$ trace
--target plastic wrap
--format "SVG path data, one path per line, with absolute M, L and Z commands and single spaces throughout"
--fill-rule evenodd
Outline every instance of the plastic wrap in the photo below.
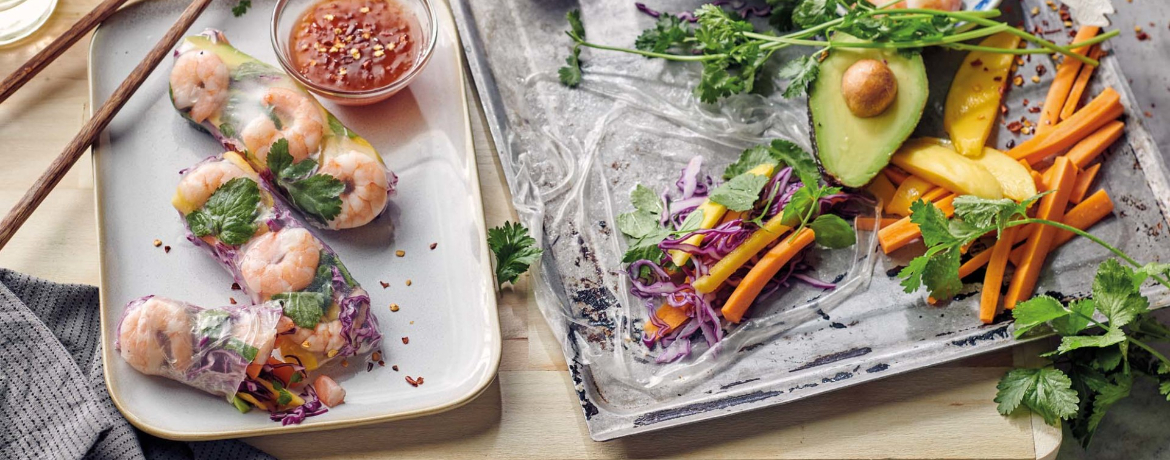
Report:
M 370 311 L 369 295 L 353 278 L 333 250 L 292 216 L 282 200 L 274 197 L 267 183 L 235 152 L 227 152 L 223 156 L 210 158 L 183 172 L 173 203 L 184 220 L 190 241 L 204 248 L 228 270 L 254 303 L 277 301 L 297 326 L 291 331 L 278 337 L 276 345 L 285 361 L 292 357 L 308 370 L 314 370 L 331 359 L 368 353 L 378 347 L 381 339 L 376 318 Z M 221 219 L 209 208 L 222 205 L 224 199 L 213 196 L 238 180 L 251 181 L 259 192 L 259 201 L 250 218 L 255 230 L 243 237 L 227 233 L 228 223 L 213 225 L 201 224 L 196 214 L 212 215 L 211 220 Z M 303 312 L 320 308 L 321 315 L 309 315 Z M 210 226 L 214 233 L 206 233 Z
M 276 335 L 276 327 L 281 314 L 280 306 L 273 302 L 255 305 L 203 308 L 183 302 L 155 296 L 148 296 L 128 302 L 119 324 L 115 346 L 122 357 L 135 369 L 145 374 L 162 376 L 231 400 L 246 377 L 246 369 L 250 362 L 264 363 L 270 354 Z
M 300 211 L 312 225 L 330 229 L 354 228 L 367 224 L 384 211 L 396 188 L 397 176 L 385 166 L 385 162 L 369 142 L 346 127 L 293 79 L 277 68 L 262 62 L 232 47 L 221 31 L 209 29 L 202 34 L 186 37 L 175 53 L 176 60 L 170 79 L 170 96 L 173 104 L 184 117 L 215 137 L 226 149 L 244 153 L 251 166 L 288 199 L 290 205 Z M 343 204 L 339 214 L 324 210 L 294 193 L 295 183 L 323 175 L 335 177 L 346 185 L 339 193 Z M 295 177 L 282 177 L 279 171 L 270 171 L 268 153 L 274 143 L 282 139 L 287 140 L 292 161 L 304 169 L 296 171 Z M 345 170 L 356 164 L 362 167 L 361 173 L 345 177 Z M 303 166 L 304 161 L 312 161 L 308 168 Z M 355 178 L 363 182 L 355 186 Z

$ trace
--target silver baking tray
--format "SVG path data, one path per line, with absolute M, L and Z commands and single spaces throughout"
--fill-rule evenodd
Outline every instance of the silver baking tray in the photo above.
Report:
M 645 309 L 630 297 L 620 261 L 624 243 L 612 223 L 615 215 L 629 210 L 628 191 L 638 182 L 659 190 L 672 183 L 688 160 L 700 154 L 715 172 L 733 160 L 744 147 L 785 137 L 809 148 L 807 117 L 803 100 L 787 101 L 770 91 L 732 97 L 715 106 L 699 105 L 689 92 L 698 68 L 621 54 L 584 51 L 586 79 L 577 90 L 560 86 L 555 73 L 569 51 L 564 14 L 580 7 L 589 38 L 602 43 L 629 47 L 639 32 L 654 22 L 627 0 L 460 2 L 452 4 L 462 39 L 517 212 L 545 249 L 534 280 L 537 302 L 564 350 L 592 438 L 605 440 L 790 402 L 845 387 L 1013 345 L 1010 315 L 1001 315 L 994 324 L 982 325 L 977 317 L 979 283 L 970 283 L 956 300 L 940 306 L 928 305 L 923 293 L 904 294 L 893 274 L 923 249 L 915 244 L 887 257 L 875 250 L 872 234 L 861 234 L 856 249 L 817 254 L 820 277 L 838 281 L 841 288 L 831 293 L 797 289 L 756 307 L 751 324 L 739 327 L 717 350 L 698 350 L 690 361 L 662 366 L 637 340 Z M 1128 122 L 1125 137 L 1109 152 L 1096 186 L 1107 188 L 1116 205 L 1114 215 L 1093 227 L 1093 232 L 1128 252 L 1149 260 L 1170 260 L 1165 214 L 1170 197 L 1165 164 L 1142 123 Z M 1038 291 L 1069 298 L 1085 296 L 1097 264 L 1110 254 L 1088 241 L 1075 240 L 1057 250 L 1039 282 Z M 942 102 L 963 53 L 926 51 L 932 96 L 918 133 L 922 135 L 941 135 Z M 1018 69 L 1027 84 L 1012 87 L 1006 98 L 1009 121 L 1028 116 L 1023 100 L 1041 102 L 1056 68 L 1048 57 L 1035 56 Z M 1058 16 L 1038 0 L 1004 2 L 1009 21 L 1061 30 Z M 1131 122 L 1140 111 L 1115 59 L 1106 57 L 1090 92 L 1107 85 L 1122 93 Z M 692 9 L 700 3 L 657 1 L 649 6 L 675 12 Z M 1147 293 L 1155 307 L 1170 304 L 1168 293 L 1151 287 Z M 1000 148 L 1022 139 L 1002 128 L 996 140 Z M 1068 30 L 1048 31 L 1048 39 L 1069 42 Z M 1019 17 L 1039 5 L 1040 16 Z M 1030 83 L 1032 75 L 1040 75 L 1041 84 Z

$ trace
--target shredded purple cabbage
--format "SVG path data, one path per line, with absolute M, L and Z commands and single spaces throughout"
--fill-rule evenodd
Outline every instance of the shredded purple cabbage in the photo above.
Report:
M 274 421 L 280 421 L 283 426 L 298 424 L 304 421 L 305 418 L 320 415 L 325 413 L 329 410 L 319 399 L 312 385 L 306 385 L 304 389 L 300 395 L 305 402 L 303 405 L 287 410 L 270 414 L 270 419 Z

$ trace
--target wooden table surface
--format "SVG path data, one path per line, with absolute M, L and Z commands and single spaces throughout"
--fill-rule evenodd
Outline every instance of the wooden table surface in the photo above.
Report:
M 1062 435 L 1032 414 L 999 417 L 992 401 L 997 380 L 1013 362 L 1022 363 L 1035 352 L 1022 349 L 992 354 L 882 380 L 785 405 L 712 421 L 601 443 L 590 440 L 561 352 L 535 303 L 526 280 L 500 293 L 499 310 L 504 350 L 497 380 L 477 400 L 450 412 L 423 418 L 336 431 L 254 438 L 245 441 L 281 458 L 483 458 L 610 458 L 675 457 L 684 453 L 694 458 L 1052 458 Z M 88 112 L 87 37 L 0 107 L 0 210 L 7 212 L 80 127 Z M 98 261 L 91 161 L 88 155 L 79 162 L 0 254 L 0 266 L 59 282 L 98 284 Z M 482 118 L 472 116 L 486 219 L 492 226 L 516 219 L 493 147 L 484 135 Z M 99 0 L 61 0 L 47 26 L 32 37 L 0 51 L 0 74 L 7 75 L 97 4 Z M 258 9 L 247 14 L 268 14 Z

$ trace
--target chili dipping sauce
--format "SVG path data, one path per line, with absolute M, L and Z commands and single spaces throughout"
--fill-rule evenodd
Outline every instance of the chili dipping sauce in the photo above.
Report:
M 293 27 L 289 50 L 293 66 L 302 76 L 323 87 L 343 91 L 360 91 L 386 87 L 411 70 L 415 64 L 419 48 L 417 37 L 418 23 L 415 15 L 394 0 L 324 0 L 308 8 Z

